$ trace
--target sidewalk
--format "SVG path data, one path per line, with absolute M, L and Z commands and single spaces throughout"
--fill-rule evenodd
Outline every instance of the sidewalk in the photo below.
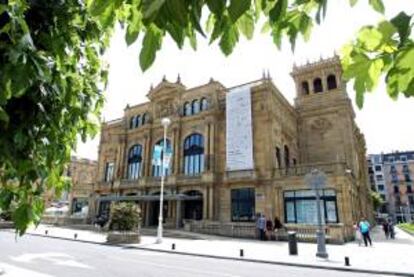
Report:
M 316 257 L 316 244 L 310 243 L 298 243 L 298 256 L 289 256 L 287 242 L 259 241 L 236 239 L 202 235 L 196 235 L 200 239 L 178 238 L 165 237 L 162 244 L 155 244 L 155 236 L 142 236 L 141 244 L 127 245 L 133 247 L 145 250 L 169 252 L 191 255 L 195 255 L 231 259 L 239 259 L 249 261 L 284 264 L 343 270 L 369 271 L 386 274 L 391 273 L 414 277 L 414 261 L 412 253 L 414 253 L 414 238 L 402 230 L 396 229 L 396 240 L 385 240 L 380 228 L 373 231 L 373 247 L 359 246 L 354 242 L 343 245 L 327 245 L 328 259 L 324 260 Z M 49 231 L 47 236 L 73 240 L 76 232 L 78 241 L 94 243 L 105 243 L 106 233 L 78 230 L 41 225 L 36 229 L 29 230 L 27 234 L 40 235 L 45 235 L 45 230 Z M 344 266 L 344 259 L 347 255 L 350 260 L 351 267 Z M 244 257 L 240 257 L 240 249 L 243 249 Z M 175 244 L 175 250 L 172 250 L 172 244 Z M 182 232 L 184 237 L 186 232 Z

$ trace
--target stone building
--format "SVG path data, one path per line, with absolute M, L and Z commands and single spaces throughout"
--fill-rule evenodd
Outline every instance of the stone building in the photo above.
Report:
M 95 181 L 96 181 L 98 165 L 97 161 L 82 158 L 78 158 L 73 156 L 69 165 L 66 171 L 66 176 L 70 177 L 72 182 L 72 186 L 70 191 L 66 192 L 69 203 L 70 210 L 70 214 L 76 213 L 82 211 L 82 207 L 89 206 L 89 197 L 93 194 Z
M 98 215 L 107 213 L 111 201 L 135 201 L 141 206 L 144 226 L 156 225 L 159 211 L 160 177 L 162 168 L 151 164 L 154 145 L 163 145 L 163 128 L 160 122 L 163 117 L 170 117 L 172 124 L 168 127 L 166 147 L 173 150 L 171 166 L 166 170 L 165 191 L 163 208 L 166 226 L 187 228 L 198 231 L 215 230 L 219 234 L 246 236 L 254 234 L 254 222 L 258 213 L 263 213 L 269 218 L 279 217 L 290 229 L 313 229 L 316 223 L 316 207 L 315 194 L 304 181 L 304 175 L 314 168 L 324 171 L 327 177 L 327 184 L 322 195 L 323 218 L 328 227 L 328 234 L 333 240 L 342 241 L 352 238 L 352 223 L 362 216 L 371 218 L 372 213 L 365 155 L 365 140 L 354 120 L 355 114 L 347 94 L 338 56 L 310 64 L 294 67 L 291 74 L 296 84 L 297 95 L 293 107 L 268 77 L 232 88 L 227 88 L 212 79 L 209 83 L 193 88 L 186 88 L 178 77 L 176 83 L 164 80 L 148 92 L 149 102 L 126 108 L 122 118 L 103 123 L 102 127 L 98 166 L 98 184 L 95 191 Z

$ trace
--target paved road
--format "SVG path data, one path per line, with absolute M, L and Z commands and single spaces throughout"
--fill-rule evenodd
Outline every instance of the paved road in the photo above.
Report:
M 179 277 L 210 276 L 228 277 L 245 276 L 304 276 L 308 277 L 313 276 L 373 276 L 366 274 L 360 274 L 325 270 L 263 264 L 246 262 L 222 260 L 153 252 L 134 249 L 89 244 L 41 237 L 27 236 L 15 240 L 14 234 L 6 231 L 0 231 L 0 267 L 6 271 L 2 277 L 26 276 L 30 277 L 71 276 L 81 277 L 132 276 L 175 276 Z

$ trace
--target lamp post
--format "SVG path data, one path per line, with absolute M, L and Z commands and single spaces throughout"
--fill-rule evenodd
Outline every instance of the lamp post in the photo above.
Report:
M 160 197 L 159 218 L 156 243 L 162 243 L 163 221 L 163 200 L 164 180 L 165 173 L 164 170 L 164 165 L 166 149 L 166 136 L 168 127 L 172 121 L 168 118 L 162 118 L 161 123 L 164 129 L 163 144 L 163 154 L 161 164 L 161 184 Z
M 317 217 L 318 229 L 316 233 L 317 237 L 317 251 L 316 256 L 323 258 L 328 258 L 328 253 L 326 252 L 325 237 L 325 233 L 323 227 L 321 209 L 320 190 L 324 188 L 326 184 L 326 176 L 323 172 L 316 169 L 313 169 L 311 172 L 305 175 L 305 183 L 309 186 L 315 191 L 316 197 L 316 203 Z

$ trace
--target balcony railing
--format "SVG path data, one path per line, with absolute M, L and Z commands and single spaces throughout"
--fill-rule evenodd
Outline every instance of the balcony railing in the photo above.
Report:
M 346 163 L 342 162 L 336 162 L 334 163 L 321 163 L 303 164 L 290 167 L 286 168 L 282 168 L 276 169 L 275 174 L 277 176 L 300 176 L 305 175 L 310 172 L 312 171 L 310 170 L 317 169 L 323 171 L 324 173 L 333 174 L 335 173 L 340 174 L 344 174 L 348 168 L 347 169 Z

